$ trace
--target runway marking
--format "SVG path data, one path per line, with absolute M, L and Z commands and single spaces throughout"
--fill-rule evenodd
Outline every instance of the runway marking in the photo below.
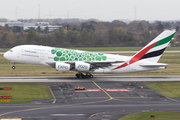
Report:
M 107 91 L 131 91 L 133 90 L 125 89 L 104 89 Z
M 166 98 L 176 102 L 180 102 L 179 101 L 171 98 L 166 97 Z
M 130 102 L 135 102 L 140 103 L 138 102 L 143 103 L 141 102 L 150 103 L 168 103 L 168 100 L 167 102 L 163 102 L 153 101 L 135 101 L 129 100 L 117 99 L 114 98 L 113 100 L 121 101 Z M 139 97 L 142 98 L 144 97 Z
M 46 107 L 48 106 L 44 107 L 39 107 L 27 109 L 14 111 L 8 112 L 1 114 L 0 115 L 0 116 L 14 113 L 21 112 L 33 111 L 34 109 L 34 111 L 37 110 L 48 109 L 59 108 L 67 106 L 69 106 L 82 105 L 96 103 L 105 102 L 109 101 L 113 99 L 114 100 L 120 101 L 133 102 L 138 102 L 153 103 L 169 103 L 167 102 L 161 102 L 153 101 L 155 102 L 142 101 L 138 101 L 126 100 L 118 99 L 114 97 L 114 98 L 109 95 L 106 91 L 93 81 L 92 81 L 95 85 L 105 93 L 110 99 L 103 100 L 99 101 L 88 102 L 82 103 L 69 104 L 63 105 L 50 106 Z
M 102 91 L 99 89 L 89 89 L 85 90 L 74 90 L 74 92 L 93 92 Z
M 93 81 L 92 81 L 95 85 L 107 95 L 108 95 L 110 99 L 114 99 L 114 98 L 110 96 L 107 92 L 96 83 Z
M 101 99 L 106 98 L 110 98 L 108 97 L 76 97 L 73 99 L 93 99 L 97 98 L 98 99 L 103 98 Z
M 126 88 L 101 88 L 104 89 L 128 89 Z M 98 88 L 86 88 L 86 90 L 93 90 Z M 67 89 L 70 90 L 74 91 L 74 89 Z M 134 89 L 136 88 L 132 88 L 130 89 Z
M 47 109 L 54 108 L 58 108 L 68 106 L 70 106 L 75 105 L 73 106 L 78 105 L 89 104 L 96 103 L 97 103 L 109 101 L 112 99 L 106 99 L 108 100 L 104 100 L 91 102 L 79 103 L 75 104 L 61 105 L 57 106 L 59 105 L 47 107 L 35 108 L 28 109 L 22 110 L 20 110 L 8 112 L 1 114 L 0 115 L 1 116 L 14 113 L 20 112 L 24 112 L 36 110 Z
M 87 114 L 50 114 L 50 116 L 85 116 Z
M 0 120 L 23 120 L 20 118 L 3 118 L 1 119 Z
M 73 99 L 99 99 L 108 98 L 110 97 L 76 97 Z M 149 98 L 147 97 L 112 97 L 115 98 Z
M 54 94 L 51 89 L 50 86 L 48 86 L 50 91 L 54 98 L 53 104 L 54 103 L 56 102 L 56 96 L 55 98 Z
M 100 101 L 90 102 L 82 103 L 72 104 L 66 105 L 62 105 L 56 106 L 58 105 L 49 107 L 37 108 L 30 109 L 20 110 L 8 112 L 1 114 L 0 115 L 0 116 L 9 114 L 14 113 L 20 112 L 24 112 L 36 110 L 46 109 L 57 108 L 68 106 L 82 105 L 87 104 L 97 103 L 109 101 L 113 100 L 111 99 L 120 101 L 133 102 L 145 102 L 143 101 L 137 101 L 125 100 L 119 99 L 111 98 L 109 99 Z M 150 103 L 169 103 L 167 102 L 147 102 Z M 113 106 L 111 105 L 101 105 L 104 106 Z M 121 106 L 123 106 L 122 104 Z

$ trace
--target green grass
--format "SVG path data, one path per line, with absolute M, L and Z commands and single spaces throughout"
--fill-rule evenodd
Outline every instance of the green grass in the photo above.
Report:
M 46 85 L 39 84 L 25 83 L 0 83 L 0 88 L 9 87 L 11 87 L 12 90 L 0 90 L 0 95 L 3 96 L 12 96 L 12 99 L 10 103 L 18 103 L 31 102 L 33 98 L 34 99 L 53 99 L 53 97 L 50 91 L 48 86 Z M 4 104 L 4 102 L 0 102 L 2 104 Z
M 2 48 L 4 49 L 0 49 L 0 52 L 5 52 L 9 50 L 11 48 Z
M 139 113 L 130 114 L 123 117 L 117 120 L 180 120 L 180 112 L 178 111 L 172 111 L 170 112 L 153 112 Z M 155 116 L 154 118 L 150 118 L 150 115 L 154 115 Z
M 138 51 L 144 47 L 74 47 L 72 48 L 67 48 L 70 49 L 75 49 L 87 51 Z M 180 47 L 169 47 L 165 50 L 172 51 L 180 50 Z M 5 52 L 9 50 L 11 48 L 4 48 L 6 49 L 1 49 L 0 52 Z
M 53 68 L 48 67 L 44 66 L 32 65 L 26 64 L 22 64 L 16 63 L 16 69 L 14 70 L 12 70 L 12 64 L 9 63 L 11 62 L 7 60 L 2 56 L 4 55 L 0 55 L 0 76 L 74 76 L 76 72 L 71 71 L 69 72 L 61 72 L 57 71 Z M 166 63 L 172 66 L 173 67 L 167 67 L 167 69 L 163 70 L 152 71 L 146 72 L 135 73 L 117 74 L 107 74 L 110 75 L 180 75 L 180 54 L 178 53 L 164 53 L 161 58 L 159 62 L 164 63 Z M 119 54 L 122 55 L 130 56 L 135 55 L 131 53 L 125 54 L 125 53 L 123 54 Z M 105 74 L 95 74 L 98 75 L 107 75 Z
M 179 98 L 180 96 L 180 82 L 157 82 L 153 83 L 149 83 L 145 84 L 146 86 L 154 90 L 167 97 L 172 98 Z

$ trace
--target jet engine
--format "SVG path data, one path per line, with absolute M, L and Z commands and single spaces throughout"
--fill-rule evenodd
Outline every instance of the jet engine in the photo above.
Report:
M 89 72 L 90 68 L 90 64 L 82 62 L 76 62 L 75 65 L 75 69 L 78 71 L 85 72 Z
M 55 69 L 58 71 L 69 71 L 70 69 L 70 64 L 69 64 L 62 62 L 56 62 Z

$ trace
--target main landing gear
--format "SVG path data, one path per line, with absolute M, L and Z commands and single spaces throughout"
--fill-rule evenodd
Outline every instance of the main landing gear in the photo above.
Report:
M 13 63 L 12 69 L 15 69 L 15 63 Z
M 78 78 L 93 78 L 93 75 L 89 73 L 85 75 L 82 73 L 77 73 L 76 76 Z

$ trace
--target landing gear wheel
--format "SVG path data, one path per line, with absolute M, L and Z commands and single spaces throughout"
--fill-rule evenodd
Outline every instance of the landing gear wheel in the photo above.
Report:
M 93 78 L 93 75 L 92 74 L 88 74 L 84 75 L 83 73 L 77 73 L 76 76 L 78 78 Z
M 90 78 L 90 75 L 86 74 L 85 78 L 86 76 L 86 78 Z
M 89 78 L 93 78 L 93 75 L 91 74 L 90 73 Z
M 80 78 L 80 76 L 77 72 L 76 77 L 79 78 Z
M 12 69 L 15 69 L 15 66 L 12 66 Z
M 80 76 L 81 78 L 85 78 L 85 75 L 81 73 Z

